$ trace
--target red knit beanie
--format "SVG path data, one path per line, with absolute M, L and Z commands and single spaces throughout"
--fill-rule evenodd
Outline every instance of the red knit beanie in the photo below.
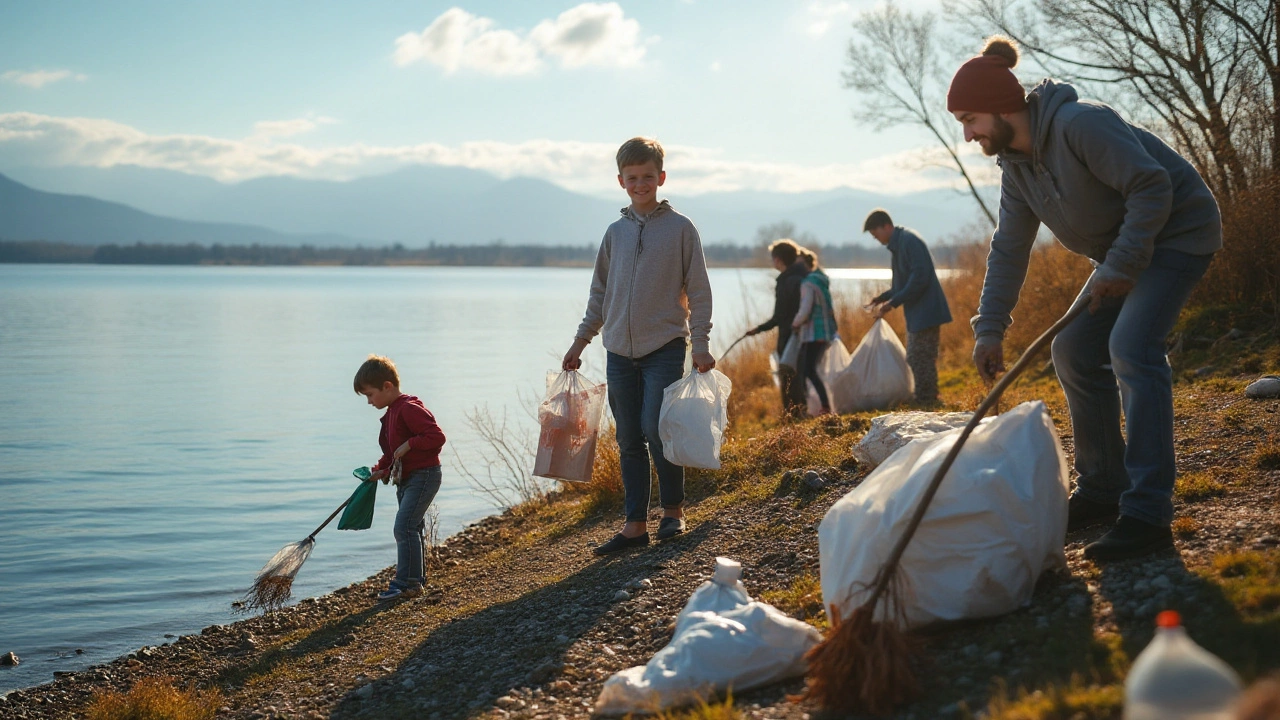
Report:
M 947 96 L 947 110 L 953 112 L 1008 113 L 1019 112 L 1027 107 L 1024 90 L 1011 70 L 1018 63 L 1019 53 L 1014 42 L 998 35 L 989 39 L 981 54 L 964 63 L 953 77 Z

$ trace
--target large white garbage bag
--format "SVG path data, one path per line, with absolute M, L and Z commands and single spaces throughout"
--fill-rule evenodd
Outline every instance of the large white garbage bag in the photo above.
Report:
M 911 399 L 914 394 L 914 379 L 906 360 L 905 348 L 883 318 L 875 322 L 854 351 L 846 368 L 835 377 L 829 388 L 836 412 L 843 413 L 890 407 Z
M 733 384 L 727 376 L 715 369 L 702 373 L 694 369 L 686 376 L 665 389 L 659 417 L 659 436 L 663 446 L 663 454 L 668 461 L 680 466 L 710 469 L 720 469 L 720 450 L 727 425 L 727 404 Z
M 1063 547 L 1067 516 L 1068 471 L 1058 436 L 1042 401 L 1024 403 L 976 428 L 958 455 L 901 560 L 899 574 L 905 581 L 902 610 L 909 627 L 937 621 L 993 616 L 1009 612 L 1029 602 L 1037 579 L 1044 570 L 1065 565 Z M 962 431 L 958 429 L 913 441 L 895 452 L 858 486 L 830 508 L 819 527 L 821 582 L 825 606 L 838 605 L 844 618 L 866 600 L 876 574 L 903 533 L 931 478 Z
M 747 599 L 746 603 L 737 603 L 747 595 L 735 576 L 730 586 L 714 580 L 698 589 L 681 615 L 672 642 L 655 654 L 648 664 L 627 669 L 615 674 L 606 681 L 595 706 L 596 714 L 654 713 L 672 707 L 710 700 L 714 695 L 729 689 L 744 690 L 802 674 L 807 670 L 804 654 L 821 640 L 821 634 L 811 626 L 788 616 L 768 604 Z M 724 610 L 691 610 L 693 606 L 730 605 Z M 721 558 L 717 558 L 717 576 L 721 571 Z

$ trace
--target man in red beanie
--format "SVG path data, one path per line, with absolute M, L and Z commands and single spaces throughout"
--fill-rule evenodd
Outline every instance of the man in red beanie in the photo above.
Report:
M 1082 291 L 1091 294 L 1090 307 L 1055 338 L 1052 348 L 1054 366 L 1068 402 L 1075 440 L 1077 483 L 1069 503 L 1068 530 L 1116 521 L 1102 538 L 1086 547 L 1085 556 L 1099 562 L 1134 557 L 1172 547 L 1172 493 L 1176 474 L 1173 441 L 1172 375 L 1163 345 L 1191 291 L 1222 244 L 1221 216 L 1211 192 L 1193 166 L 1151 132 L 1127 122 L 1105 104 L 1081 101 L 1072 86 L 1046 79 L 1026 93 L 1012 71 L 1018 60 L 1018 48 L 1005 38 L 992 38 L 981 55 L 964 63 L 954 76 L 948 94 L 948 108 L 963 126 L 966 141 L 978 141 L 986 155 L 995 156 L 1002 171 L 1000 217 L 992 238 L 978 313 L 971 321 L 975 336 L 974 360 L 980 375 L 988 381 L 1004 369 L 1002 341 L 1026 275 L 1030 253 L 1042 222 L 1067 249 L 1090 258 L 1096 268 Z M 1126 433 L 1121 432 L 1122 407 Z

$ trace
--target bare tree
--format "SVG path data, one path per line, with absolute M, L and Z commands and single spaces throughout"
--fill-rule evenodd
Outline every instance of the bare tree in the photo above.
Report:
M 525 503 L 543 502 L 554 482 L 534 477 L 531 472 L 536 454 L 537 436 L 526 427 L 512 427 L 505 411 L 498 417 L 486 405 L 470 410 L 465 417 L 466 425 L 486 448 L 483 467 L 474 469 L 467 465 L 454 447 L 455 461 L 463 477 L 477 490 L 487 497 L 496 508 L 505 509 Z
M 794 223 L 789 221 L 780 221 L 761 226 L 757 230 L 755 240 L 756 246 L 766 246 L 776 240 L 783 239 L 790 239 L 805 247 L 815 247 L 819 245 L 817 237 L 808 232 L 798 232 Z
M 1258 111 L 1274 119 L 1279 55 L 1275 43 L 1275 0 L 946 0 L 946 13 L 981 33 L 995 31 L 1014 38 L 1028 55 L 1051 73 L 1079 83 L 1113 87 L 1158 121 L 1224 200 L 1248 186 L 1251 168 L 1240 146 L 1250 143 L 1249 132 L 1258 128 Z M 1269 142 L 1274 163 L 1276 140 Z
M 928 12 L 919 14 L 900 10 L 891 0 L 884 5 L 861 13 L 853 26 L 857 37 L 850 41 L 847 51 L 848 68 L 843 74 L 845 86 L 865 95 L 868 101 L 854 114 L 857 119 L 872 123 L 878 130 L 905 123 L 921 126 L 931 134 L 946 151 L 954 167 L 964 179 L 971 194 L 993 227 L 997 220 L 979 192 L 958 153 L 960 139 L 954 128 L 955 123 L 945 112 L 945 89 L 948 77 L 943 68 L 936 15 Z

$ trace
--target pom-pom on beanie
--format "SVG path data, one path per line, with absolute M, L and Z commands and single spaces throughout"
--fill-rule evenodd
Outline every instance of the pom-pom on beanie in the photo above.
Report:
M 993 36 L 987 42 L 981 54 L 965 62 L 954 75 L 947 96 L 947 109 L 951 112 L 1009 113 L 1019 112 L 1027 107 L 1024 90 L 1011 70 L 1018 62 L 1019 52 L 1013 41 L 1000 36 Z

